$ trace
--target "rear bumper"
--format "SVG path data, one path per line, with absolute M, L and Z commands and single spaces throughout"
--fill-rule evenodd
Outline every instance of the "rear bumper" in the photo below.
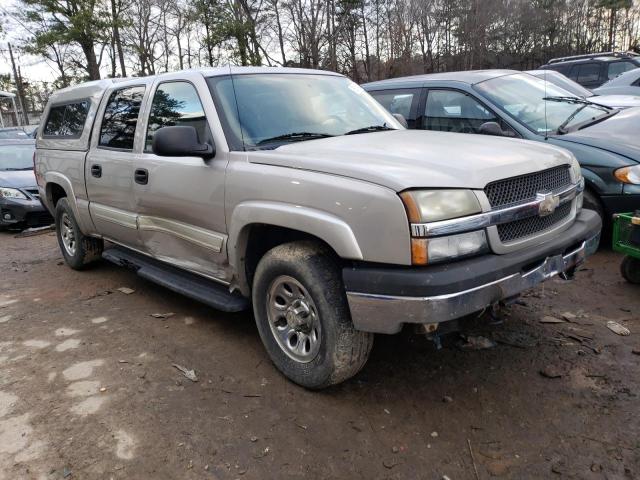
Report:
M 39 200 L 25 199 L 12 199 L 2 198 L 0 201 L 0 227 L 7 227 L 15 225 L 23 225 L 31 227 L 47 225 L 53 224 L 53 219 L 49 213 Z
M 380 333 L 398 333 L 405 323 L 438 323 L 459 318 L 516 295 L 556 275 L 572 270 L 597 250 L 600 236 L 601 220 L 595 212 L 583 210 L 572 226 L 557 238 L 542 245 L 505 255 L 486 255 L 457 262 L 429 267 L 371 267 L 367 266 L 346 268 L 342 271 L 353 323 L 356 329 Z

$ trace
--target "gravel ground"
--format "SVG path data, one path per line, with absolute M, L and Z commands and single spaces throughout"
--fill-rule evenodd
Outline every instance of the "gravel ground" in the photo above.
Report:
M 426 338 L 407 332 L 394 336 L 377 336 L 371 358 L 363 371 L 350 382 L 322 392 L 308 392 L 288 382 L 273 368 L 262 347 L 251 314 L 222 314 L 143 280 L 130 272 L 102 262 L 86 272 L 76 272 L 63 265 L 53 233 L 18 239 L 5 231 L 0 236 L 0 479 L 121 479 L 271 479 L 437 479 L 536 478 L 623 479 L 640 478 L 640 287 L 624 283 L 618 272 L 620 256 L 606 251 L 593 257 L 572 282 L 550 281 L 501 313 L 502 323 L 492 325 L 487 317 L 472 321 L 466 334 L 480 334 L 497 342 L 496 347 L 483 350 L 460 350 L 456 338 L 446 338 L 440 351 Z M 618 336 L 605 326 L 612 319 L 629 328 L 630 336 Z M 187 379 L 173 364 L 195 370 L 198 382 Z M 570 322 L 542 323 L 544 316 L 562 317 L 568 311 Z M 167 318 L 153 318 L 154 313 L 174 313 Z M 121 293 L 120 287 L 134 289 L 132 294 Z

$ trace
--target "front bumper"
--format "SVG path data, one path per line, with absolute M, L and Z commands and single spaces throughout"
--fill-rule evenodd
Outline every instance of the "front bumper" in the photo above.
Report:
M 598 215 L 590 210 L 583 210 L 578 216 L 574 224 L 555 239 L 540 245 L 504 255 L 491 254 L 451 263 L 426 267 L 375 267 L 365 266 L 345 268 L 343 274 L 352 320 L 356 329 L 371 332 L 392 334 L 400 331 L 405 323 L 421 324 L 442 322 L 457 319 L 514 296 L 556 275 L 572 270 L 597 250 L 600 236 L 601 221 Z
M 16 199 L 0 198 L 0 227 L 21 226 L 26 226 L 31 227 L 49 225 L 53 223 L 53 219 L 49 213 L 39 200 L 31 199 Z

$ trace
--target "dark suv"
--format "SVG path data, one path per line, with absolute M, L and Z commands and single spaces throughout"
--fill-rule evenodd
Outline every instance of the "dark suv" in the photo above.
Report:
M 617 52 L 606 52 L 601 53 L 555 58 L 551 60 L 546 64 L 539 68 L 542 69 L 554 70 L 559 72 L 585 87 L 590 89 L 595 88 L 625 72 L 640 67 L 640 55 L 632 52 L 625 53 Z

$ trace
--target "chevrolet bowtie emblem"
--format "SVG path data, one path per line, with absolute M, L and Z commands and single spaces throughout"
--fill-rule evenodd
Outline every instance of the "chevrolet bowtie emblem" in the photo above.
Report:
M 539 203 L 538 211 L 539 217 L 545 217 L 550 215 L 554 213 L 560 202 L 559 196 L 555 195 L 551 193 L 537 193 L 537 199 Z

